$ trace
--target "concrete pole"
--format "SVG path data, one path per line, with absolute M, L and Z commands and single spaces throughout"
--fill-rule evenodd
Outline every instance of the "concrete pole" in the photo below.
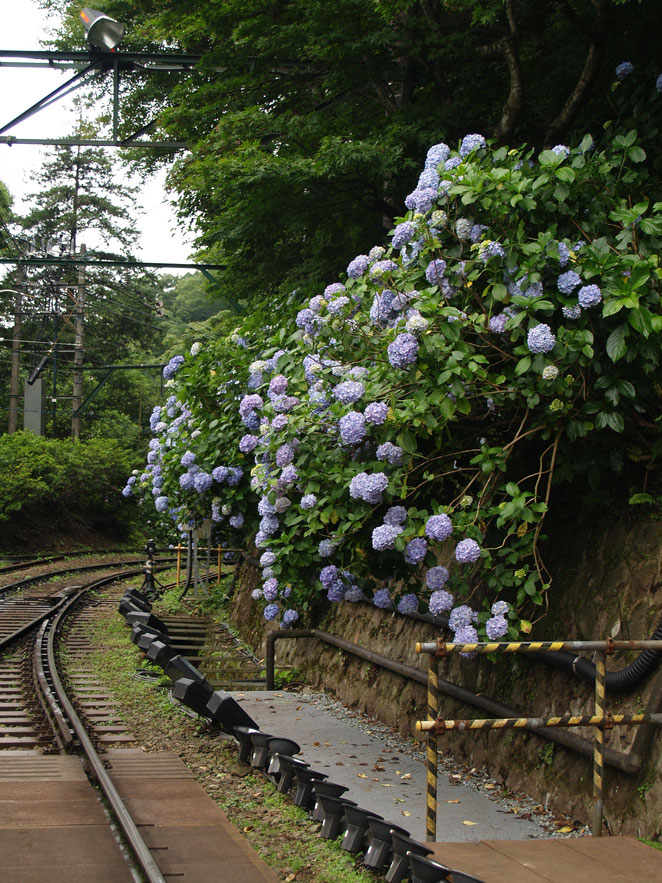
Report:
M 82 368 L 84 357 L 83 339 L 84 331 L 85 283 L 86 279 L 84 266 L 79 266 L 76 302 L 75 337 L 73 383 L 72 416 L 71 436 L 73 440 L 80 440 L 80 416 L 75 414 L 82 403 L 83 397 L 83 373 Z M 80 257 L 84 257 L 87 247 L 82 243 L 79 250 Z
M 10 388 L 9 400 L 8 433 L 13 435 L 18 429 L 18 415 L 20 396 L 20 379 L 19 375 L 20 365 L 20 343 L 22 319 L 22 296 L 21 287 L 23 283 L 23 275 L 22 268 L 19 264 L 17 271 L 17 289 L 15 294 L 14 320 L 11 359 Z

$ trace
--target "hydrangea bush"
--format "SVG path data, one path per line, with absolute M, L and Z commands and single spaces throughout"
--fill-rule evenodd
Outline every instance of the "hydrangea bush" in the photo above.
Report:
M 234 334 L 167 366 L 171 397 L 151 418 L 155 435 L 144 473 L 134 478 L 126 492 L 154 496 L 157 509 L 179 524 L 196 524 L 209 517 L 256 543 L 265 584 L 253 594 L 268 619 L 290 625 L 320 597 L 338 603 L 366 598 L 382 609 L 447 615 L 458 639 L 514 637 L 543 611 L 551 580 L 541 555 L 543 523 L 557 482 L 622 468 L 624 457 L 649 463 L 659 448 L 660 299 L 662 204 L 650 199 L 640 165 L 646 158 L 633 129 L 600 148 L 592 138 L 540 152 L 492 147 L 478 134 L 467 135 L 455 149 L 442 143 L 431 147 L 419 183 L 404 203 L 409 210 L 397 220 L 389 247 L 379 246 L 351 260 L 343 277 L 303 304 L 295 293 L 270 328 L 259 312 L 245 319 Z

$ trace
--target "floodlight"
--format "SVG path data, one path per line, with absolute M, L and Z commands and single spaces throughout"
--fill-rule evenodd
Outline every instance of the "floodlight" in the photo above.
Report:
M 89 44 L 103 50 L 112 51 L 116 48 L 123 38 L 126 32 L 126 26 L 116 21 L 100 11 L 85 7 L 80 11 L 80 17 L 84 24 L 86 36 Z

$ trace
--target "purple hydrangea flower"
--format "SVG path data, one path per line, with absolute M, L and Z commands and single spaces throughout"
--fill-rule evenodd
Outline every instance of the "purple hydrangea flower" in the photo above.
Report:
M 256 588 L 251 592 L 251 596 L 254 600 L 258 600 L 262 598 L 262 591 L 260 588 Z
M 288 423 L 288 416 L 285 414 L 277 414 L 274 418 L 271 424 L 272 429 L 275 431 L 280 431 L 286 427 Z
M 324 588 L 328 588 L 338 575 L 338 568 L 334 565 L 327 565 L 320 571 L 319 579 Z
M 508 318 L 507 314 L 503 312 L 490 318 L 488 327 L 491 332 L 500 334 L 505 332 L 506 325 Z
M 290 464 L 294 460 L 295 450 L 291 443 L 286 443 L 280 446 L 276 452 L 275 460 L 278 467 L 284 467 Z
M 288 383 L 287 379 L 284 375 L 280 374 L 272 378 L 269 385 L 269 393 L 275 395 L 282 395 L 286 393 Z
M 259 438 L 257 436 L 250 434 L 246 434 L 239 440 L 239 450 L 243 453 L 249 453 L 254 450 L 259 442 Z
M 397 610 L 402 614 L 408 614 L 417 613 L 419 604 L 417 596 L 413 593 L 408 593 L 401 597 L 397 605 Z
M 411 211 L 418 213 L 424 214 L 431 209 L 437 194 L 436 190 L 432 188 L 426 188 L 422 189 L 416 189 L 409 194 L 405 199 L 405 205 Z
M 351 278 L 358 278 L 365 274 L 368 268 L 368 256 L 362 254 L 353 259 L 347 267 L 347 275 Z
M 163 377 L 166 379 L 171 379 L 177 372 L 185 362 L 185 358 L 181 355 L 176 355 L 170 359 L 167 365 L 163 369 Z
M 552 152 L 558 155 L 565 157 L 569 155 L 570 151 L 568 147 L 562 144 L 558 144 L 551 148 Z
M 387 346 L 387 353 L 390 364 L 396 368 L 405 368 L 417 361 L 419 345 L 417 339 L 413 334 L 407 332 L 398 335 L 392 343 Z
M 227 482 L 229 486 L 234 487 L 238 485 L 241 480 L 243 476 L 243 469 L 240 467 L 230 467 L 228 470 Z
M 431 539 L 438 541 L 444 541 L 449 538 L 453 531 L 451 520 L 448 515 L 443 513 L 431 516 L 427 521 L 425 527 L 425 533 Z
M 212 475 L 213 479 L 219 483 L 223 483 L 227 480 L 229 473 L 228 467 L 222 466 L 217 466 L 212 471 Z
M 269 500 L 265 495 L 258 501 L 258 513 L 263 517 L 269 515 L 274 514 L 275 508 L 273 504 Z
M 275 620 L 279 613 L 279 608 L 278 604 L 272 603 L 266 606 L 263 613 L 265 620 L 270 621 Z
M 381 609 L 385 609 L 391 606 L 391 601 L 390 592 L 386 588 L 375 591 L 372 601 L 373 600 L 373 605 Z
M 407 545 L 405 551 L 405 559 L 407 563 L 414 566 L 420 564 L 423 560 L 427 552 L 428 545 L 426 539 L 419 537 L 411 540 Z
M 390 507 L 385 514 L 384 519 L 384 524 L 397 525 L 403 524 L 407 516 L 407 511 L 404 506 L 397 506 Z
M 574 270 L 569 270 L 559 276 L 557 280 L 557 287 L 560 292 L 567 295 L 572 293 L 581 283 L 581 278 Z
M 301 500 L 301 508 L 305 510 L 309 510 L 313 508 L 317 505 L 317 496 L 312 493 L 303 496 Z
M 602 301 L 602 296 L 600 288 L 594 284 L 589 284 L 581 288 L 578 293 L 578 301 L 580 306 L 585 309 L 595 306 Z
M 478 251 L 478 259 L 485 262 L 494 257 L 505 257 L 505 251 L 503 247 L 499 242 L 492 240 L 486 240 L 480 244 Z
M 581 306 L 578 304 L 571 306 L 562 306 L 562 312 L 564 317 L 569 320 L 575 320 L 581 317 L 582 311 Z
M 462 564 L 469 563 L 474 563 L 480 556 L 481 551 L 480 547 L 476 541 L 470 538 L 466 538 L 458 543 L 455 550 L 455 556 L 457 561 Z
M 426 269 L 425 274 L 427 280 L 430 285 L 441 285 L 447 267 L 446 262 L 442 259 L 431 260 Z
M 375 402 L 369 404 L 365 409 L 364 414 L 366 421 L 375 425 L 382 425 L 387 417 L 388 411 L 388 405 L 381 402 Z
M 284 468 L 279 479 L 279 485 L 286 486 L 295 483 L 299 478 L 298 472 L 294 466 L 290 465 Z
M 485 628 L 488 639 L 494 641 L 499 639 L 505 635 L 508 629 L 508 624 L 506 619 L 501 616 L 495 616 L 487 620 Z
M 179 482 L 180 486 L 183 490 L 192 490 L 194 487 L 194 475 L 188 472 L 182 474 L 179 478 Z
M 325 288 L 323 297 L 328 300 L 335 296 L 339 295 L 346 291 L 345 286 L 341 283 L 332 283 Z
M 155 507 L 157 512 L 164 512 L 168 507 L 168 496 L 158 496 L 155 500 Z
M 349 490 L 351 498 L 360 499 L 372 504 L 379 504 L 382 500 L 382 495 L 388 485 L 388 477 L 383 473 L 371 473 L 362 472 L 354 476 L 351 481 Z
M 488 229 L 486 225 L 474 224 L 471 228 L 469 235 L 469 238 L 472 243 L 476 243 L 480 241 L 482 237 L 484 231 Z
M 182 456 L 180 461 L 181 465 L 187 468 L 192 465 L 196 461 L 196 457 L 195 453 L 187 450 Z
M 426 574 L 426 586 L 434 591 L 441 589 L 447 582 L 449 578 L 449 572 L 446 567 L 439 565 L 429 569 Z
M 429 610 L 431 614 L 435 615 L 449 610 L 452 608 L 454 601 L 453 595 L 444 589 L 440 590 L 434 591 L 429 600 Z
M 439 176 L 435 168 L 425 168 L 419 177 L 417 185 L 417 190 L 428 189 L 438 190 L 439 185 Z
M 279 520 L 275 514 L 262 516 L 259 527 L 261 532 L 266 536 L 273 536 L 278 531 L 279 525 Z M 230 519 L 230 523 L 232 523 L 232 519 Z
M 485 147 L 486 143 L 485 139 L 482 135 L 474 133 L 466 135 L 462 140 L 459 152 L 461 157 L 464 158 L 474 151 Z
M 261 396 L 257 394 L 247 394 L 242 399 L 239 406 L 239 412 L 242 416 L 248 412 L 258 410 L 262 408 L 264 404 L 264 402 Z
M 555 347 L 556 339 L 550 328 L 547 324 L 541 323 L 530 329 L 527 336 L 527 347 L 531 353 L 548 353 Z
M 294 608 L 290 608 L 284 611 L 282 622 L 284 627 L 290 626 L 294 623 L 299 619 L 299 614 Z
M 662 74 L 659 74 L 656 80 L 656 89 L 658 93 L 662 93 Z
M 232 528 L 238 529 L 242 527 L 244 523 L 244 518 L 243 514 L 239 513 L 239 514 L 231 516 L 229 519 L 229 523 Z
M 394 445 L 390 442 L 386 442 L 378 446 L 376 453 L 377 459 L 389 462 L 391 465 L 398 466 L 402 465 L 403 459 L 403 451 L 401 447 Z
M 328 311 L 330 315 L 335 316 L 339 314 L 348 306 L 350 302 L 349 298 L 345 296 L 341 296 L 336 298 L 328 304 Z
M 372 547 L 378 551 L 383 551 L 389 549 L 393 549 L 396 538 L 402 533 L 402 527 L 389 524 L 384 524 L 374 528 L 372 535 Z
M 333 393 L 334 397 L 343 404 L 352 404 L 360 400 L 365 395 L 365 388 L 363 384 L 357 381 L 349 380 L 351 381 L 345 381 L 339 384 L 334 388 Z
M 356 411 L 351 411 L 340 419 L 339 423 L 340 435 L 342 442 L 347 445 L 358 445 L 364 440 L 366 433 L 365 420 L 364 415 Z
M 371 266 L 370 271 L 370 276 L 376 279 L 381 279 L 387 274 L 394 272 L 397 268 L 397 265 L 391 260 L 387 259 L 387 260 L 378 261 Z
M 460 628 L 455 632 L 454 641 L 459 644 L 474 644 L 478 642 L 478 635 L 475 627 L 468 625 Z M 466 658 L 472 658 L 475 654 L 472 652 L 461 652 L 460 655 Z
M 211 487 L 213 479 L 211 475 L 203 471 L 199 471 L 194 478 L 194 488 L 200 493 L 204 493 Z
M 263 585 L 262 593 L 265 600 L 270 601 L 274 601 L 278 594 L 278 581 L 274 578 L 269 578 Z
M 462 158 L 458 156 L 452 156 L 445 162 L 445 170 L 449 171 L 458 167 L 462 163 Z
M 332 540 L 328 539 L 324 539 L 319 543 L 318 548 L 318 554 L 322 557 L 328 557 L 332 555 L 336 548 L 336 544 Z
M 415 225 L 408 221 L 405 221 L 394 228 L 392 240 L 392 247 L 399 250 L 413 238 L 416 232 Z
M 341 579 L 336 579 L 329 585 L 327 592 L 327 599 L 333 603 L 337 603 L 345 599 L 345 586 Z
M 570 250 L 566 243 L 560 241 L 558 246 L 559 258 L 559 262 L 560 266 L 565 266 L 569 259 Z
M 272 551 L 268 550 L 263 553 L 260 558 L 260 565 L 264 567 L 269 566 L 275 563 L 276 559 L 276 555 Z
M 618 80 L 622 81 L 634 71 L 634 66 L 630 61 L 626 61 L 619 64 L 615 69 L 615 74 Z
M 474 610 L 467 605 L 462 605 L 453 609 L 449 618 L 449 627 L 452 631 L 456 631 L 471 624 L 476 618 L 476 614 Z
M 425 168 L 432 168 L 436 169 L 437 165 L 445 162 L 450 154 L 450 148 L 443 142 L 434 145 L 430 147 L 427 153 L 425 163 Z
M 494 602 L 491 608 L 491 614 L 494 616 L 505 616 L 509 610 L 509 605 L 505 601 L 499 600 Z

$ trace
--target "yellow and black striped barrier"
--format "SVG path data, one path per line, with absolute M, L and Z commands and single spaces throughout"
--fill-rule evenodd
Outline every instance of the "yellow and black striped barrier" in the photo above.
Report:
M 416 653 L 428 653 L 428 720 L 416 722 L 416 730 L 427 733 L 427 794 L 426 841 L 436 841 L 436 827 L 438 772 L 437 766 L 438 736 L 451 731 L 468 732 L 513 729 L 589 726 L 594 727 L 592 836 L 602 836 L 603 814 L 604 761 L 604 731 L 616 726 L 650 724 L 662 726 L 662 714 L 610 714 L 606 709 L 606 657 L 618 650 L 654 650 L 662 653 L 662 641 L 649 640 L 633 641 L 540 641 L 459 643 L 447 642 L 440 638 L 435 642 L 416 643 Z M 438 689 L 438 659 L 447 657 L 451 652 L 478 654 L 550 651 L 554 652 L 562 650 L 595 652 L 595 686 L 594 713 L 590 715 L 575 715 L 569 714 L 546 717 L 529 717 L 455 720 L 439 718 Z

